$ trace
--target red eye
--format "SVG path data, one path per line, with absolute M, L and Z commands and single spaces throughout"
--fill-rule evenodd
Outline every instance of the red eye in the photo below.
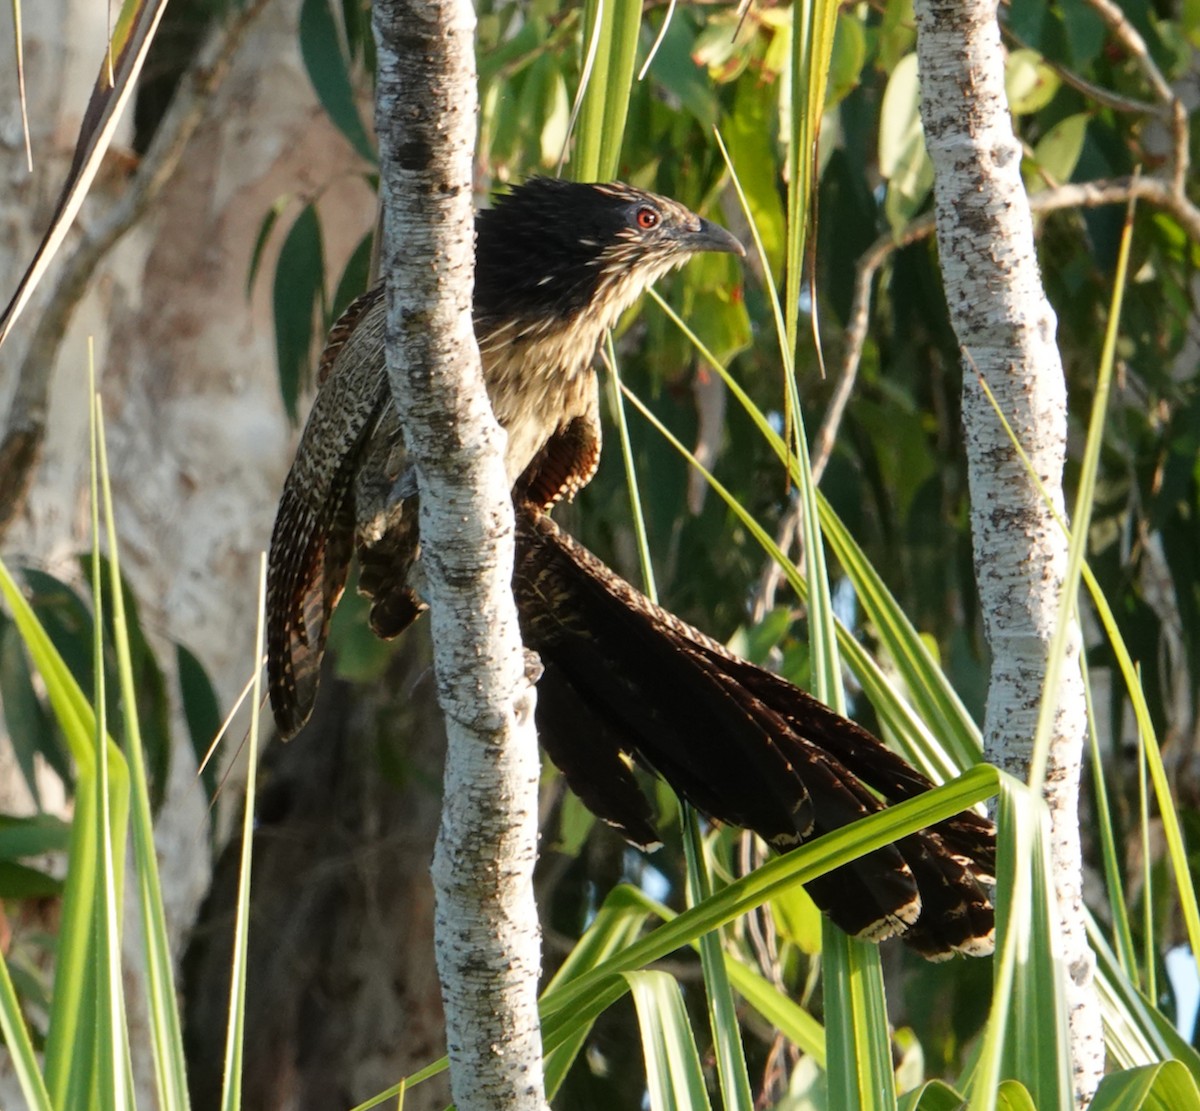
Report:
M 660 215 L 655 209 L 648 207 L 641 207 L 636 214 L 636 220 L 639 228 L 643 230 L 650 230 L 656 227 L 660 222 Z

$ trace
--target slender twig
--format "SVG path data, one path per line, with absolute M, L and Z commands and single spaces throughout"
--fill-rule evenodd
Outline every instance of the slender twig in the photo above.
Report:
M 1114 0 L 1088 0 L 1089 4 L 1102 18 L 1114 36 L 1134 60 L 1169 116 L 1172 133 L 1172 158 L 1171 191 L 1183 200 L 1189 164 L 1189 139 L 1187 110 L 1152 57 L 1143 37 Z
M 60 278 L 41 313 L 19 368 L 0 447 L 0 471 L 5 481 L 0 487 L 0 538 L 23 508 L 44 440 L 50 383 L 61 342 L 98 266 L 121 238 L 140 219 L 171 178 L 188 143 L 205 116 L 212 95 L 228 73 L 232 60 L 253 22 L 265 9 L 270 0 L 255 0 L 239 11 L 226 27 L 216 31 L 186 71 L 147 152 L 120 199 L 85 231 L 82 239 L 64 263 Z
M 1166 104 L 1174 99 L 1174 94 L 1167 80 L 1153 59 L 1141 34 L 1126 17 L 1120 7 L 1112 0 L 1086 0 L 1105 22 L 1114 36 L 1132 57 L 1159 99 Z
M 1043 56 L 1042 60 L 1059 78 L 1063 83 L 1073 88 L 1095 103 L 1125 113 L 1144 115 L 1155 115 L 1161 111 L 1158 103 L 1121 95 L 1086 79 L 1056 60 Z M 1001 31 L 1007 41 L 1021 49 L 1034 49 L 1008 25 L 1001 24 Z

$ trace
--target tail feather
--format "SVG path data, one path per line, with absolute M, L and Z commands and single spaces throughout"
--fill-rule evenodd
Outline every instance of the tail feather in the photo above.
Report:
M 286 486 L 277 515 L 268 562 L 267 605 L 267 648 L 268 690 L 279 734 L 288 739 L 302 727 L 312 712 L 332 614 L 343 592 L 353 548 L 353 523 L 339 506 L 328 523 L 316 524 L 312 510 Z
M 268 688 L 277 727 L 284 738 L 294 735 L 311 715 L 332 613 L 342 594 L 353 552 L 356 524 L 352 488 L 362 454 L 391 398 L 381 360 L 371 363 L 371 352 L 382 345 L 383 314 L 381 293 L 377 288 L 353 302 L 332 331 L 318 373 L 319 389 L 281 495 L 268 556 L 267 620 Z
M 515 587 L 526 644 L 541 654 L 546 671 L 539 685 L 539 730 L 546 749 L 591 810 L 644 841 L 649 818 L 632 798 L 637 786 L 627 771 L 632 760 L 647 766 L 709 817 L 753 830 L 782 851 L 883 808 L 886 802 L 914 797 L 933 785 L 864 730 L 778 677 L 742 660 L 649 601 L 535 510 L 519 513 Z M 876 940 L 900 934 L 921 953 L 935 960 L 959 952 L 978 954 L 991 950 L 993 911 L 985 887 L 994 869 L 994 830 L 985 820 L 970 812 L 871 853 L 807 885 L 816 903 L 847 933 Z

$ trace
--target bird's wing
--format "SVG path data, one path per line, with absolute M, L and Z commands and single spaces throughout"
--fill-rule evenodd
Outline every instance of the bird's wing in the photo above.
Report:
M 518 515 L 515 587 L 525 643 L 541 655 L 545 671 L 539 686 L 539 730 L 543 745 L 588 807 L 640 843 L 653 839 L 653 830 L 628 767 L 633 759 L 648 766 L 709 817 L 753 830 L 782 850 L 882 809 L 876 789 L 888 799 L 909 798 L 932 785 L 864 730 L 777 677 L 731 655 L 723 647 L 652 603 L 530 506 Z M 868 854 L 808 885 L 814 899 L 836 923 L 852 935 L 877 939 L 900 934 L 922 954 L 936 959 L 956 952 L 981 953 L 990 950 L 994 914 L 985 889 L 994 866 L 994 830 L 972 813 Z
M 269 550 L 267 593 L 268 684 L 272 707 L 280 733 L 286 738 L 298 731 L 311 713 L 331 617 L 344 587 L 353 549 L 356 520 L 351 492 L 362 452 L 391 403 L 382 361 L 383 319 L 381 288 L 363 295 L 349 307 L 332 332 L 318 374 L 321 383 L 281 496 Z

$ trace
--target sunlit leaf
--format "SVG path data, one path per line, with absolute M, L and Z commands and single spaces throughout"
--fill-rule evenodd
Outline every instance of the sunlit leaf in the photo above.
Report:
M 1038 52 L 1030 49 L 1018 49 L 1008 53 L 1005 72 L 1005 83 L 1010 109 L 1017 116 L 1031 114 L 1047 106 L 1058 91 L 1061 81 L 1056 72 L 1049 66 Z

